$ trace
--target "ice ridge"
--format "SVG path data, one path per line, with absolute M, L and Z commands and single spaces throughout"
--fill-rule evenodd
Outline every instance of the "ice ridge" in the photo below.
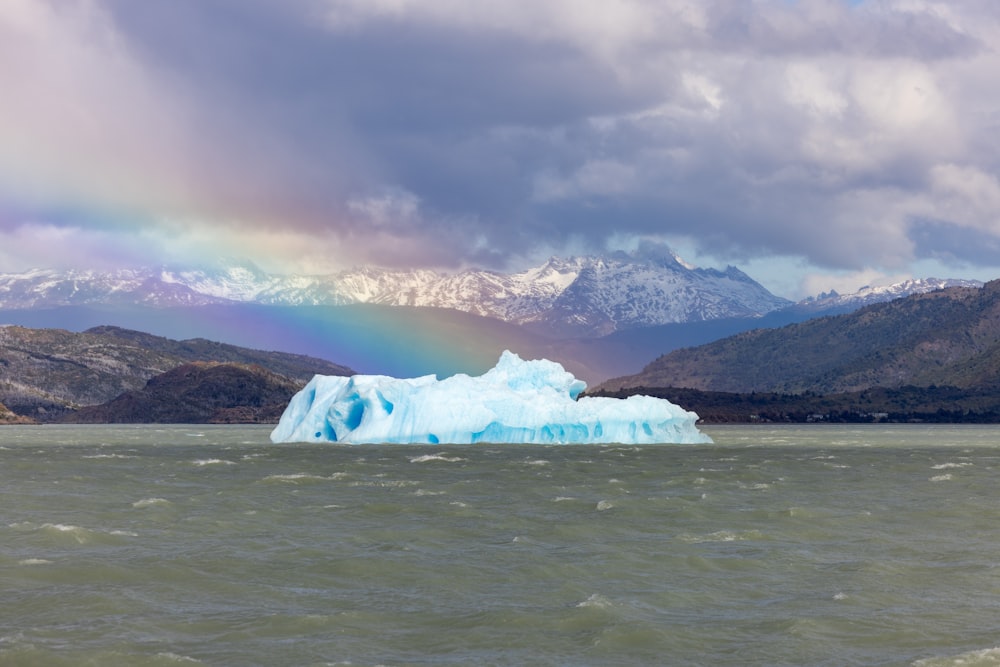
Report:
M 543 359 L 526 361 L 506 350 L 495 367 L 481 376 L 455 375 L 439 381 L 434 375 L 406 379 L 368 375 L 348 377 L 317 375 L 291 400 L 270 438 L 274 442 L 310 442 L 427 444 L 516 443 L 559 444 L 618 443 L 637 444 L 668 443 L 704 443 L 712 441 L 695 427 L 698 416 L 663 399 L 637 395 L 624 399 L 579 396 L 587 386 L 555 362 Z

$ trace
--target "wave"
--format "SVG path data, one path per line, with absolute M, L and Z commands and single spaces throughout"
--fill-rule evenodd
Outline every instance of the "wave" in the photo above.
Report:
M 934 657 L 918 660 L 912 663 L 913 667 L 1000 667 L 1000 647 L 995 647 L 962 653 L 952 656 L 944 656 Z
M 727 530 L 723 530 L 703 535 L 682 534 L 677 537 L 683 542 L 694 544 L 716 542 L 729 542 L 755 540 L 759 540 L 763 538 L 763 534 L 758 530 L 736 531 Z
M 346 477 L 347 473 L 333 473 L 332 475 L 326 476 L 310 473 L 288 473 L 284 474 L 276 474 L 268 475 L 262 479 L 266 482 L 271 481 L 278 482 L 293 483 L 317 481 L 335 481 Z
M 147 507 L 168 505 L 173 504 L 168 500 L 163 498 L 153 497 L 139 500 L 132 503 L 132 507 L 137 508 L 143 508 Z
M 18 564 L 28 566 L 35 565 L 39 565 L 50 564 L 54 562 L 47 559 L 37 558 L 27 558 L 18 561 Z
M 71 539 L 78 544 L 111 543 L 118 542 L 113 538 L 128 537 L 138 537 L 138 533 L 132 531 L 91 529 L 72 524 L 52 523 L 38 524 L 26 521 L 9 524 L 9 528 L 22 532 L 40 534 L 58 540 Z
M 223 459 L 213 458 L 211 459 L 202 459 L 194 460 L 192 464 L 200 467 L 212 465 L 236 465 L 235 462 Z
M 592 594 L 585 600 L 576 605 L 577 608 L 589 608 L 606 609 L 614 607 L 614 604 L 611 600 L 604 596 L 599 594 Z
M 450 457 L 439 454 L 429 454 L 411 458 L 409 459 L 411 463 L 422 463 L 434 461 L 453 462 L 459 462 L 467 460 L 461 457 Z

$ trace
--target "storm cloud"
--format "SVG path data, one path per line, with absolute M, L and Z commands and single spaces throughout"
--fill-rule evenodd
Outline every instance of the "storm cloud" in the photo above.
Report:
M 225 251 L 279 270 L 334 270 L 362 262 L 395 266 L 510 268 L 552 253 L 597 251 L 643 237 L 679 241 L 699 255 L 735 262 L 786 258 L 809 272 L 905 273 L 922 259 L 960 268 L 1000 266 L 1000 188 L 998 150 L 1000 8 L 990 2 L 788 0 L 617 0 L 602 2 L 504 0 L 480 4 L 454 0 L 7 0 L 0 11 L 0 271 L 57 263 L 84 265 L 192 261 Z

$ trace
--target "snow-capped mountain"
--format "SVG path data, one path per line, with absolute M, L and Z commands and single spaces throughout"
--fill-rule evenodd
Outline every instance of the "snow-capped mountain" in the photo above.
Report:
M 520 322 L 565 335 L 606 334 L 618 330 L 663 324 L 743 317 L 757 317 L 786 306 L 789 302 L 772 294 L 734 266 L 723 270 L 690 268 L 672 254 L 658 257 L 645 257 L 639 262 L 635 256 L 602 258 L 590 258 L 578 268 L 574 279 L 553 301 L 550 307 L 522 319 Z
M 948 279 L 928 278 L 926 279 L 912 279 L 887 286 L 866 286 L 854 293 L 842 295 L 834 291 L 805 299 L 797 303 L 795 307 L 810 311 L 852 311 L 871 304 L 890 301 L 914 294 L 920 294 L 951 287 L 968 287 L 979 288 L 983 286 L 982 281 L 959 279 Z
M 164 281 L 157 271 L 125 269 L 106 272 L 87 270 L 34 270 L 17 274 L 0 274 L 0 308 L 20 309 L 43 308 L 70 305 L 131 305 L 135 304 L 153 306 L 203 305 L 228 301 L 197 291 L 183 284 Z
M 233 303 L 253 303 L 273 305 L 345 305 L 354 303 L 449 308 L 529 326 L 535 330 L 564 335 L 593 336 L 641 326 L 734 317 L 755 317 L 789 305 L 733 266 L 723 271 L 690 267 L 664 246 L 646 246 L 635 252 L 571 258 L 552 258 L 540 266 L 514 273 L 477 270 L 448 274 L 425 270 L 403 271 L 364 267 L 327 275 L 281 275 L 267 273 L 248 263 L 234 263 L 217 270 L 150 269 L 103 272 L 37 270 L 19 274 L 0 274 L 0 309 L 45 308 L 70 305 L 137 304 L 159 307 Z

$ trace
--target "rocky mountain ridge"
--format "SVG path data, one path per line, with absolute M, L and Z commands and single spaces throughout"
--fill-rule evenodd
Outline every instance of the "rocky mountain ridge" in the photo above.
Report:
M 364 267 L 326 275 L 271 275 L 248 263 L 231 264 L 219 270 L 173 270 L 165 268 L 103 272 L 38 270 L 17 274 L 0 274 L 0 309 L 48 308 L 71 305 L 143 305 L 163 307 L 236 303 L 253 303 L 269 305 L 342 305 L 359 303 L 453 309 L 523 325 L 558 336 L 596 336 L 618 330 L 674 322 L 700 321 L 726 317 L 755 317 L 786 306 L 791 302 L 776 296 L 733 266 L 723 271 L 690 267 L 665 246 L 651 244 L 631 253 L 618 252 L 602 256 L 551 258 L 540 266 L 514 273 L 470 269 L 453 275 L 426 270 L 401 271 Z
M 961 279 L 940 279 L 931 277 L 924 279 L 910 279 L 884 286 L 864 286 L 856 292 L 842 295 L 834 291 L 799 301 L 794 307 L 802 310 L 827 314 L 834 312 L 849 312 L 868 305 L 890 301 L 915 294 L 921 294 L 952 287 L 963 287 L 978 288 L 984 286 L 981 281 Z
M 953 286 L 981 286 L 977 281 L 932 278 L 911 280 L 884 287 L 866 287 L 853 294 L 825 293 L 794 303 L 774 295 L 734 266 L 723 270 L 693 268 L 663 245 L 649 244 L 632 253 L 617 252 L 602 256 L 551 258 L 540 266 L 514 273 L 470 269 L 453 275 L 427 270 L 391 270 L 363 267 L 326 275 L 273 275 L 245 262 L 230 263 L 219 269 L 125 269 L 107 272 L 38 270 L 0 275 L 0 310 L 48 309 L 71 306 L 176 308 L 232 304 L 258 304 L 272 306 L 337 306 L 364 304 L 456 310 L 518 325 L 551 338 L 592 338 L 618 332 L 669 324 L 755 318 L 785 312 L 796 319 L 845 312 L 867 305 Z
M 605 382 L 593 392 L 646 393 L 665 396 L 689 409 L 706 410 L 718 420 L 744 419 L 753 414 L 763 418 L 811 420 L 836 413 L 838 420 L 875 419 L 884 412 L 903 420 L 915 418 L 925 421 L 987 421 L 1000 419 L 1000 280 L 978 287 L 953 287 L 868 306 L 847 315 L 821 317 L 779 328 L 748 331 L 714 342 L 663 355 L 636 375 Z M 43 421 L 68 420 L 102 422 L 201 421 L 273 421 L 297 387 L 314 373 L 345 374 L 351 370 L 303 356 L 261 352 L 200 339 L 177 341 L 132 330 L 102 326 L 77 334 L 61 330 L 0 326 L 0 399 L 9 410 L 0 409 L 0 423 L 31 417 Z

